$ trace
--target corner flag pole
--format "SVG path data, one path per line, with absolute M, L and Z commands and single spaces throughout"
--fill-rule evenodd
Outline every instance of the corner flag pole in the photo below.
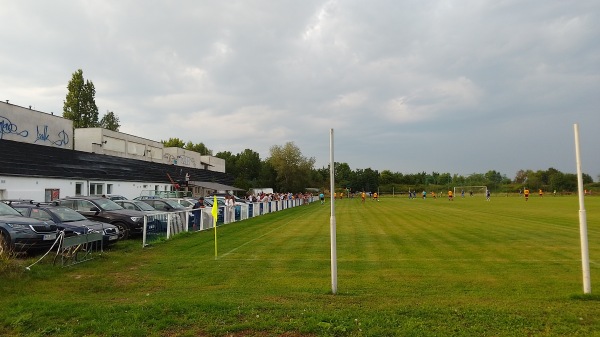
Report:
M 215 251 L 215 261 L 217 258 L 217 227 L 218 207 L 217 198 L 215 194 L 211 211 L 211 213 L 213 217 L 214 233 Z
M 584 294 L 591 294 L 591 287 L 590 268 L 589 255 L 587 231 L 587 227 L 586 212 L 584 204 L 584 198 L 583 183 L 580 158 L 579 135 L 578 124 L 574 124 L 575 146 L 578 186 L 579 208 L 579 217 L 580 233 L 583 279 Z
M 332 293 L 335 294 L 337 293 L 337 263 L 336 240 L 336 230 L 335 207 L 335 198 L 331 198 L 331 203 L 330 230 L 331 254 L 331 271 Z M 335 189 L 334 168 L 334 133 L 333 129 L 330 129 L 330 197 L 334 193 Z

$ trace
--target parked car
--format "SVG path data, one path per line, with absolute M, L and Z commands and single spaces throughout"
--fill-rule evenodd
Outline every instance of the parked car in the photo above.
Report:
M 204 199 L 204 203 L 206 207 L 212 207 L 214 202 L 214 198 L 212 197 L 205 197 Z M 225 203 L 224 198 L 221 198 L 217 197 L 217 207 L 224 207 L 225 205 Z
M 35 219 L 25 217 L 12 207 L 4 202 L 0 202 L 0 255 L 7 255 L 12 253 L 27 252 L 36 250 L 49 249 L 54 243 L 57 237 L 58 231 L 57 225 L 50 221 L 42 221 Z
M 142 201 L 150 205 L 157 210 L 163 212 L 177 212 L 189 210 L 190 209 L 183 206 L 177 202 L 173 200 L 167 199 L 144 199 Z M 193 223 L 194 219 L 194 216 L 192 212 L 189 212 L 189 223 Z M 184 223 L 185 215 L 180 213 L 182 222 Z
M 165 198 L 168 200 L 172 200 L 177 202 L 181 205 L 185 207 L 185 208 L 192 209 L 198 200 L 193 198 Z
M 121 195 L 113 194 L 105 194 L 107 195 L 103 195 L 107 198 L 114 201 L 117 200 L 127 200 L 127 198 Z
M 147 230 L 152 231 L 161 231 L 165 230 L 166 226 L 167 218 L 163 213 L 157 210 L 149 204 L 143 201 L 139 200 L 115 200 L 115 204 L 116 203 L 125 209 L 136 210 L 143 212 L 149 216 L 148 219 Z
M 160 196 L 150 195 L 142 195 L 144 196 L 139 196 L 134 198 L 133 200 L 139 200 L 156 199 L 161 199 L 161 197 Z
M 80 213 L 89 219 L 109 223 L 115 225 L 119 230 L 119 239 L 126 239 L 132 235 L 141 234 L 143 230 L 143 221 L 144 213 L 136 210 L 127 210 L 117 204 L 113 201 L 103 197 L 79 196 L 77 197 L 67 197 L 53 201 L 57 204 L 71 208 Z
M 214 196 L 217 196 L 217 199 L 225 201 L 226 196 L 232 196 L 234 197 L 235 205 L 245 205 L 248 203 L 247 200 L 240 198 L 234 195 L 232 195 L 225 193 L 218 193 L 205 197 L 205 199 L 210 199 L 212 200 Z
M 103 245 L 107 246 L 116 242 L 119 237 L 119 231 L 117 227 L 108 223 L 90 220 L 84 216 L 70 208 L 63 206 L 50 205 L 38 203 L 19 203 L 11 205 L 24 216 L 44 221 L 51 221 L 55 223 L 59 230 L 64 230 L 67 235 L 83 235 L 91 232 L 102 233 L 103 237 Z

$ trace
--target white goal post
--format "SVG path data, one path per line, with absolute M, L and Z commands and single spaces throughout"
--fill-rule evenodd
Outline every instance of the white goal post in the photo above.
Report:
M 487 190 L 487 186 L 455 186 L 453 192 L 455 197 L 456 197 L 462 196 L 464 191 L 464 196 L 486 196 Z

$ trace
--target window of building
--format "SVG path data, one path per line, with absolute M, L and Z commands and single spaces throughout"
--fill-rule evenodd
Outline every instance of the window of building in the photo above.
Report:
M 100 195 L 104 194 L 104 188 L 103 184 L 99 183 L 90 183 L 89 188 L 89 195 Z
M 76 182 L 75 187 L 75 194 L 76 196 L 80 196 L 83 195 L 83 183 L 79 182 Z
M 46 202 L 50 202 L 52 201 L 60 198 L 60 190 L 58 189 L 45 189 L 45 193 L 44 200 Z
M 112 194 L 113 192 L 113 184 L 107 184 L 107 194 Z

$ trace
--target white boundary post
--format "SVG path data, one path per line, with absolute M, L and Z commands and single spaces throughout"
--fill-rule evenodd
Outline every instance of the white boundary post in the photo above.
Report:
M 337 263 L 336 240 L 336 229 L 335 206 L 335 200 L 331 199 L 330 231 L 331 251 L 331 271 L 332 293 L 335 294 L 337 293 Z M 334 169 L 334 132 L 333 127 L 330 131 L 330 194 L 335 190 Z
M 579 143 L 579 135 L 578 124 L 574 124 L 575 147 L 578 184 L 579 208 L 579 217 L 580 233 L 581 249 L 583 280 L 583 288 L 585 294 L 591 294 L 591 285 L 590 268 L 589 255 L 587 231 L 587 227 L 586 212 L 584 204 L 584 197 L 582 173 L 581 167 Z

